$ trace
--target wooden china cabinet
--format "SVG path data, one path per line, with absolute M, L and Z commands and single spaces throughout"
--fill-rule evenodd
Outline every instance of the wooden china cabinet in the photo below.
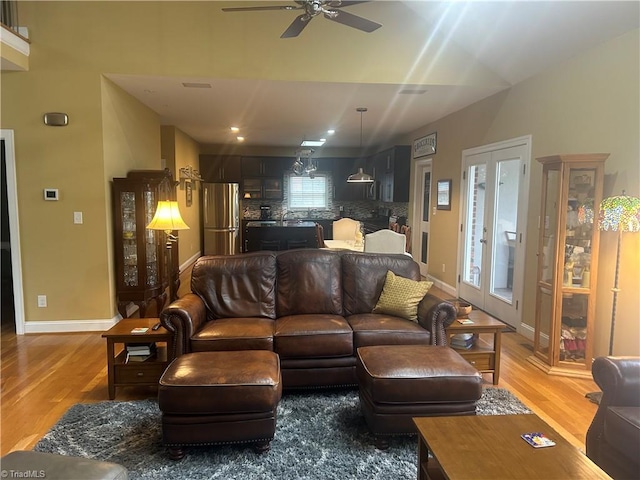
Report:
M 175 200 L 175 186 L 172 174 L 169 169 L 163 170 L 145 170 L 129 172 L 126 178 L 113 178 L 113 192 L 114 244 L 116 268 L 116 292 L 118 309 L 123 318 L 127 318 L 127 305 L 134 303 L 139 307 L 140 317 L 145 317 L 147 306 L 151 300 L 155 299 L 158 313 L 162 308 L 166 299 L 166 289 L 169 284 L 169 273 L 164 235 L 161 231 L 147 230 L 146 225 L 152 220 L 159 200 Z M 178 271 L 175 258 L 173 272 Z
M 602 199 L 604 163 L 610 154 L 569 154 L 545 157 L 536 159 L 543 165 L 542 200 L 539 228 L 537 288 L 535 323 L 534 354 L 528 360 L 549 374 L 591 378 L 590 370 L 593 356 L 595 303 L 599 240 L 599 231 L 597 227 L 597 210 Z

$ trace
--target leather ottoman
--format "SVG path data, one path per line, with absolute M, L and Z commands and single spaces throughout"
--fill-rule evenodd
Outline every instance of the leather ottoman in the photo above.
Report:
M 189 353 L 176 358 L 169 366 L 159 381 L 159 407 L 162 413 L 163 444 L 168 447 L 169 457 L 178 460 L 184 456 L 183 446 L 243 443 L 254 443 L 257 452 L 268 451 L 275 432 L 277 406 L 282 393 L 279 356 L 271 351 L 251 351 L 230 351 Z
M 475 415 L 476 402 L 482 395 L 482 378 L 480 373 L 451 348 L 444 346 L 416 345 L 364 346 L 357 349 L 357 372 L 361 409 L 369 428 L 375 436 L 376 447 L 380 449 L 388 449 L 388 435 L 417 434 L 411 418 L 425 416 Z

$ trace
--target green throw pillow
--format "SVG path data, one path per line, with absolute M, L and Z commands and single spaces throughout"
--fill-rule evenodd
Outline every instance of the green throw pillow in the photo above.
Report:
M 423 281 L 416 281 L 397 276 L 392 271 L 388 271 L 386 277 L 384 286 L 379 299 L 372 313 L 382 313 L 396 316 L 417 322 L 417 312 L 419 303 L 434 283 L 433 282 Z

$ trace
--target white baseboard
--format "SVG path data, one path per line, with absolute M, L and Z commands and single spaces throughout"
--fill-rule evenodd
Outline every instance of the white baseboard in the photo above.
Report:
M 531 326 L 521 322 L 519 330 L 518 328 L 518 333 L 522 335 L 529 340 L 534 341 L 535 333 L 535 328 Z
M 182 264 L 181 264 L 179 268 L 180 272 L 184 271 L 192 265 L 196 260 L 202 256 L 201 252 L 199 251 Z
M 67 320 L 45 321 L 25 321 L 25 334 L 38 333 L 61 333 L 84 332 L 103 332 L 109 329 L 122 318 L 119 314 L 111 319 L 85 320 Z
M 451 296 L 453 298 L 457 297 L 457 292 L 455 288 L 438 279 L 431 276 L 427 276 L 428 280 L 433 282 L 434 286 L 435 286 Z

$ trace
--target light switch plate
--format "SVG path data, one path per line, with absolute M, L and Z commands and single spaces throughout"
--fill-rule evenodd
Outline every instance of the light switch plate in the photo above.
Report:
M 74 224 L 83 224 L 83 213 L 81 212 L 74 212 Z

